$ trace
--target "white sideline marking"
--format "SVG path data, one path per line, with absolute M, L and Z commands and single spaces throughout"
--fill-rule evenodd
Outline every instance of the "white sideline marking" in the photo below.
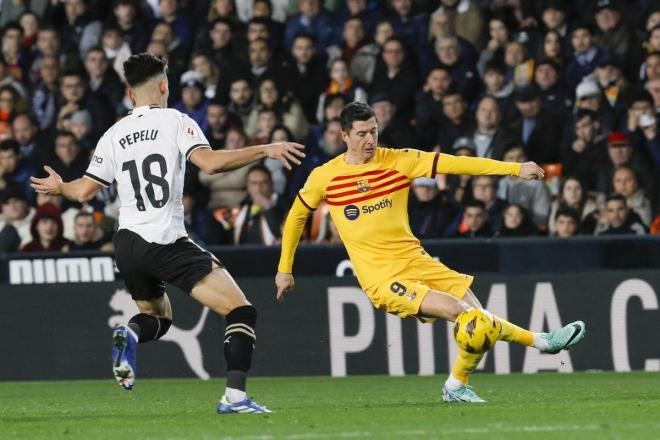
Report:
M 512 427 L 492 426 L 480 428 L 458 428 L 442 429 L 437 431 L 419 430 L 406 430 L 390 432 L 393 436 L 410 437 L 456 434 L 478 434 L 512 432 L 546 432 L 594 430 L 607 429 L 603 424 L 587 424 L 583 425 L 575 424 L 569 425 L 529 425 Z M 231 436 L 221 437 L 220 440 L 267 440 L 288 439 L 297 440 L 339 438 L 375 438 L 380 434 L 365 431 L 345 432 L 311 433 L 284 434 L 282 435 L 252 435 L 235 437 Z M 641 427 L 642 425 L 638 424 L 636 425 L 627 425 L 624 427 L 631 428 L 637 426 Z M 654 426 L 643 425 L 649 429 Z M 660 428 L 660 424 L 656 424 L 655 427 Z

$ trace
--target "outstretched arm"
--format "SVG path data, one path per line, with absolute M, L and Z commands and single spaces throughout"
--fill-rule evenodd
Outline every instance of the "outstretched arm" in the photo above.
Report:
M 505 175 L 518 176 L 526 180 L 535 179 L 542 179 L 546 173 L 534 162 L 517 163 L 511 162 L 504 162 L 491 159 L 443 154 L 439 154 L 435 169 L 436 173 L 451 174 L 482 175 Z
M 51 195 L 61 195 L 67 199 L 83 203 L 95 197 L 97 193 L 101 188 L 101 185 L 92 179 L 83 177 L 70 182 L 63 182 L 62 178 L 49 166 L 44 166 L 44 170 L 48 173 L 48 177 L 42 178 L 31 177 L 31 185 L 37 193 Z
M 278 267 L 278 272 L 275 279 L 277 290 L 277 300 L 282 302 L 284 295 L 294 288 L 294 279 L 292 273 L 292 269 L 295 252 L 299 243 L 304 227 L 311 211 L 302 201 L 299 195 L 295 200 L 287 217 L 284 227 L 282 239 L 281 255 Z
M 191 153 L 189 159 L 202 170 L 208 174 L 213 174 L 236 169 L 265 158 L 269 158 L 280 160 L 288 170 L 292 169 L 291 163 L 298 165 L 302 162 L 298 159 L 306 157 L 303 152 L 304 146 L 296 143 L 284 142 L 278 143 L 248 147 L 235 150 L 221 150 L 215 151 L 208 148 L 198 148 Z

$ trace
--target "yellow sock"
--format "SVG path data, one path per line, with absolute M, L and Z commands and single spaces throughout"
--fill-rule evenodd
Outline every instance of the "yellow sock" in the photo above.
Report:
M 501 329 L 500 335 L 498 339 L 509 342 L 515 342 L 524 346 L 533 346 L 534 342 L 534 333 L 509 322 L 502 318 L 495 316 L 496 321 L 500 323 Z
M 458 352 L 458 356 L 451 370 L 452 375 L 466 385 L 468 384 L 468 377 L 471 372 L 475 370 L 485 353 L 469 353 L 459 348 Z

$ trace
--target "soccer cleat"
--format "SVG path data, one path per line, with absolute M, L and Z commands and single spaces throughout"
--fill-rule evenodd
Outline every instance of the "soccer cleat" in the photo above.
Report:
M 584 338 L 586 331 L 586 327 L 583 321 L 576 321 L 559 329 L 546 333 L 541 336 L 543 338 L 548 342 L 549 348 L 544 352 L 554 354 L 558 353 L 562 350 L 567 350 L 579 342 Z
M 256 403 L 249 398 L 239 402 L 232 403 L 228 402 L 225 396 L 223 396 L 218 404 L 217 409 L 217 414 L 228 414 L 269 413 L 273 412 L 263 406 Z
M 137 342 L 128 328 L 124 326 L 120 326 L 115 329 L 113 333 L 113 346 L 112 350 L 113 364 L 113 374 L 118 383 L 126 390 L 131 390 L 134 385 L 137 371 L 136 364 L 136 350 Z
M 465 385 L 455 390 L 451 390 L 444 386 L 442 391 L 443 397 L 444 402 L 453 403 L 453 402 L 478 403 L 486 403 L 486 401 L 478 396 L 472 389 L 471 385 Z

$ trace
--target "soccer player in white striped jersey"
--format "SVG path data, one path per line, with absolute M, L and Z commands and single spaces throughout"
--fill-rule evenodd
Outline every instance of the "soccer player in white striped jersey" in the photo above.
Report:
M 66 183 L 49 167 L 44 167 L 49 177 L 43 178 L 32 177 L 32 186 L 38 193 L 62 196 L 81 203 L 92 199 L 101 188 L 116 182 L 120 201 L 119 226 L 114 238 L 116 264 L 140 312 L 113 332 L 113 375 L 123 388 L 130 390 L 134 385 L 137 372 L 136 353 L 137 344 L 157 340 L 166 333 L 172 322 L 172 310 L 163 282 L 171 283 L 226 319 L 224 350 L 227 367 L 227 387 L 217 406 L 218 414 L 270 412 L 266 408 L 253 402 L 246 394 L 246 381 L 255 341 L 256 311 L 218 259 L 189 240 L 185 229 L 182 197 L 186 160 L 190 161 L 209 174 L 232 170 L 266 158 L 280 159 L 288 170 L 304 156 L 302 145 L 288 142 L 249 147 L 230 151 L 213 151 L 197 123 L 177 110 L 166 108 L 169 92 L 165 60 L 146 54 L 138 54 L 130 57 L 124 64 L 125 76 L 129 87 L 127 92 L 135 107 L 131 112 L 111 127 L 100 139 L 84 177 Z

